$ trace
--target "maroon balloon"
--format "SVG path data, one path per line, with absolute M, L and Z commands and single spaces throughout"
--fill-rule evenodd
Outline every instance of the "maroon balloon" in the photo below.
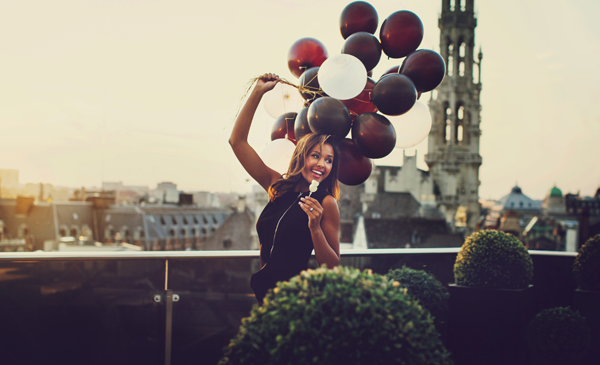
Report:
M 383 23 L 380 29 L 380 39 L 382 47 L 384 53 L 391 58 L 402 58 L 415 51 L 418 47 L 423 39 L 424 31 L 423 25 L 419 17 L 411 11 L 403 10 L 391 14 Z
M 304 107 L 306 108 L 301 109 L 295 119 L 294 125 L 294 129 L 295 137 L 298 142 L 304 135 L 312 133 L 308 123 L 307 115 L 308 111 L 308 107 Z
M 352 127 L 352 139 L 355 146 L 362 155 L 371 158 L 382 158 L 390 154 L 394 149 L 396 142 L 396 134 L 393 126 L 388 119 L 382 115 L 375 113 L 365 113 L 358 116 L 355 120 Z
M 374 104 L 382 114 L 391 115 L 400 115 L 405 113 L 412 108 L 416 101 L 417 93 L 415 86 L 409 78 L 403 75 L 397 74 L 389 74 L 379 80 L 373 89 L 372 96 L 372 100 Z
M 381 56 L 381 45 L 378 39 L 372 34 L 365 32 L 357 32 L 347 38 L 341 51 L 342 54 L 349 54 L 354 56 L 360 60 L 368 71 L 372 70 L 379 63 Z
M 406 57 L 400 69 L 400 73 L 410 78 L 419 92 L 427 92 L 436 88 L 442 81 L 446 72 L 446 67 L 443 58 L 435 51 L 423 49 L 424 50 L 417 50 Z
M 314 67 L 305 71 L 300 78 L 299 81 L 300 86 L 306 87 L 310 92 L 300 92 L 303 98 L 308 101 L 312 101 L 318 98 L 323 96 L 327 96 L 320 87 L 317 76 L 319 71 L 320 67 Z
M 369 3 L 362 1 L 356 1 L 347 5 L 342 12 L 340 18 L 340 28 L 341 34 L 344 39 L 357 32 L 366 32 L 374 34 L 378 25 L 378 15 L 374 7 Z
M 319 67 L 328 57 L 328 53 L 323 43 L 313 38 L 301 38 L 292 45 L 288 53 L 288 68 L 294 76 L 299 77 L 308 69 L 314 67 Z
M 345 185 L 358 185 L 364 183 L 371 174 L 373 165 L 371 160 L 360 153 L 355 146 L 352 140 L 346 138 L 340 141 L 338 145 L 339 157 L 339 163 L 338 180 Z
M 287 135 L 289 140 L 294 141 L 296 140 L 294 129 L 294 123 L 297 113 L 293 112 L 289 112 L 278 117 L 275 121 L 272 127 L 271 134 L 271 141 L 278 139 L 283 139 Z
M 352 119 L 349 112 L 342 102 L 336 99 L 329 97 L 323 97 L 313 101 L 308 110 L 307 115 L 308 123 L 312 132 L 318 134 L 323 134 L 332 135 L 340 139 L 345 137 L 350 131 L 352 123 Z
M 371 98 L 372 91 L 375 84 L 375 81 L 369 77 L 367 79 L 367 83 L 364 90 L 357 96 L 355 98 L 341 101 L 346 107 L 349 111 L 353 119 L 357 116 L 364 113 L 371 112 L 376 112 L 377 110 L 376 106 L 372 103 Z
M 394 66 L 386 71 L 380 78 L 389 74 L 398 74 L 401 67 L 402 66 Z

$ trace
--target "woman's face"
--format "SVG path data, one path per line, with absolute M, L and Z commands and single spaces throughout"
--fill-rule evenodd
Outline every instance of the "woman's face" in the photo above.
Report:
M 331 145 L 324 143 L 322 147 L 318 144 L 313 147 L 305 159 L 305 165 L 302 174 L 305 180 L 309 183 L 311 183 L 313 179 L 320 183 L 326 179 L 331 171 L 333 165 L 334 155 L 334 151 Z

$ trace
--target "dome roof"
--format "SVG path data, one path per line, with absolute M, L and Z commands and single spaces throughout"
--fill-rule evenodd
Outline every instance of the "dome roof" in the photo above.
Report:
M 520 187 L 518 186 L 514 186 L 516 187 L 513 187 L 511 192 L 514 193 L 518 194 L 522 194 L 522 191 Z
M 550 191 L 549 196 L 552 197 L 562 197 L 562 191 L 558 188 L 555 185 Z

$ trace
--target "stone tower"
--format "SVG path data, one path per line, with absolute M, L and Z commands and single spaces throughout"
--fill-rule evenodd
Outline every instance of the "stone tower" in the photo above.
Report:
M 424 157 L 433 178 L 437 206 L 454 229 L 466 225 L 466 230 L 469 234 L 475 229 L 480 213 L 480 206 L 478 201 L 479 177 L 479 168 L 483 160 L 479 154 L 480 136 L 480 120 L 481 64 L 482 56 L 481 49 L 477 55 L 478 61 L 474 61 L 474 33 L 477 21 L 474 15 L 474 0 L 442 0 L 442 11 L 439 19 L 440 37 L 440 53 L 446 63 L 447 71 L 445 78 L 437 90 L 437 96 L 433 99 L 433 92 L 429 105 L 433 120 L 433 125 L 428 140 L 428 154 Z M 456 220 L 456 213 L 459 208 L 462 213 L 466 210 L 466 220 Z M 477 81 L 474 80 L 474 66 L 477 66 Z

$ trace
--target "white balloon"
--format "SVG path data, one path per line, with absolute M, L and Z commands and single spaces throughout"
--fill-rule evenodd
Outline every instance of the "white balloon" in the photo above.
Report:
M 367 81 L 367 71 L 362 62 L 354 56 L 347 54 L 340 54 L 329 58 L 323 62 L 318 72 L 318 81 L 320 86 L 325 93 L 331 97 L 341 100 L 346 100 L 351 99 L 359 95 L 365 88 Z
M 283 174 L 287 172 L 293 153 L 295 149 L 295 145 L 289 139 L 277 139 L 270 142 L 265 146 L 260 155 L 263 161 L 267 166 L 283 175 Z
M 418 100 L 417 100 L 412 108 L 404 114 L 397 116 L 386 116 L 395 128 L 396 134 L 396 148 L 405 149 L 415 146 L 424 140 L 428 135 L 432 126 L 432 118 L 429 109 L 425 104 Z
M 289 85 L 278 83 L 273 89 L 265 94 L 263 98 L 264 108 L 271 117 L 276 118 L 288 112 L 299 112 L 303 105 L 303 99 L 297 89 Z

